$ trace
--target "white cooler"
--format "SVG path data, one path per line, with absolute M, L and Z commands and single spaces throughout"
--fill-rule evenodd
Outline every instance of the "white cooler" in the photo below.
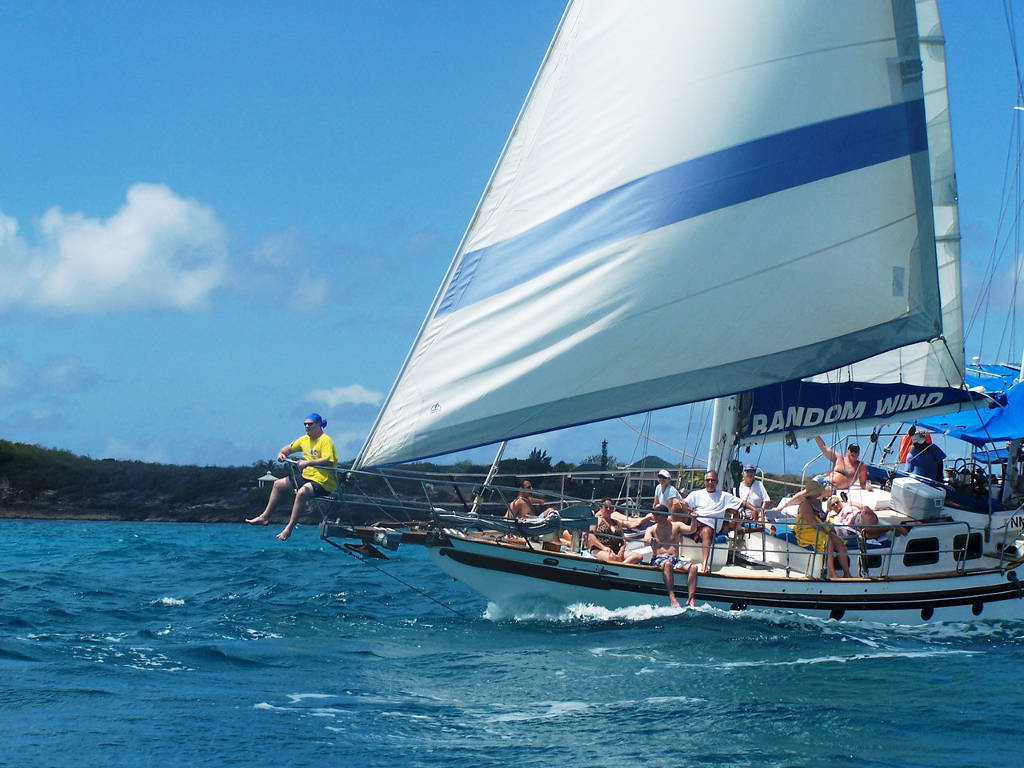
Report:
M 924 520 L 938 518 L 941 514 L 945 499 L 945 490 L 908 477 L 900 477 L 893 480 L 891 490 L 892 507 L 904 513 L 912 518 Z

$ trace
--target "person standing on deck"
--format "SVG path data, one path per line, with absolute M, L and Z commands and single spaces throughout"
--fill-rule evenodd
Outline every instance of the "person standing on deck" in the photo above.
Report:
M 260 515 L 245 520 L 248 524 L 267 525 L 271 513 L 290 489 L 296 492 L 289 520 L 285 527 L 276 537 L 283 541 L 287 540 L 295 527 L 299 514 L 309 499 L 334 492 L 337 488 L 337 483 L 333 470 L 338 463 L 333 440 L 322 430 L 328 424 L 318 413 L 311 413 L 304 421 L 305 435 L 282 447 L 278 452 L 277 461 L 284 462 L 290 454 L 301 452 L 303 457 L 295 464 L 302 474 L 297 480 L 291 476 L 280 478 L 273 484 L 269 500 L 264 510 Z
M 912 446 L 907 459 L 906 466 L 907 472 L 924 477 L 937 483 L 944 482 L 943 465 L 946 456 L 940 447 L 931 442 L 928 433 L 918 429 L 912 436 Z
M 833 462 L 833 469 L 824 476 L 824 481 L 832 487 L 838 490 L 850 489 L 856 481 L 863 490 L 872 490 L 867 474 L 867 467 L 865 463 L 859 460 L 859 446 L 854 443 L 849 443 L 845 456 L 827 446 L 820 436 L 816 435 L 814 439 L 824 457 Z

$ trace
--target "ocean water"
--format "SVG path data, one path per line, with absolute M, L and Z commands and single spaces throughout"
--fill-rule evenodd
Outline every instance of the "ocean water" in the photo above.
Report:
M 579 605 L 552 615 L 508 615 L 433 569 L 422 549 L 405 545 L 388 560 L 365 564 L 319 540 L 314 529 L 301 526 L 286 544 L 273 539 L 273 526 L 3 520 L 0 531 L 0 766 L 552 766 L 1020 766 L 1024 722 L 1024 624 L 983 623 L 903 628 L 815 621 L 787 614 L 730 614 L 707 608 L 672 610 L 660 605 L 612 613 Z M 392 577 L 426 590 L 446 605 L 430 601 Z

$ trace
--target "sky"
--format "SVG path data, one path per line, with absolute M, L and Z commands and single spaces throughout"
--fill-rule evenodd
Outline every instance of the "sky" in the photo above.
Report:
M 104 458 L 201 465 L 237 465 L 266 460 L 302 432 L 301 421 L 311 410 L 323 414 L 341 458 L 354 458 L 433 298 L 515 119 L 564 8 L 554 0 L 294 2 L 69 3 L 45 1 L 7 5 L 0 35 L 0 438 Z M 1017 88 L 1003 5 L 995 0 L 941 0 L 959 187 L 966 308 L 972 305 L 1000 226 L 1000 204 Z M 604 438 L 612 455 L 626 462 L 652 452 L 677 461 L 675 449 L 699 451 L 709 412 L 684 408 L 626 420 L 652 434 L 649 443 L 618 421 L 511 442 L 505 456 L 525 456 L 534 445 L 572 463 L 599 452 Z M 968 356 L 1019 360 L 1024 335 L 998 345 L 1009 294 L 992 297 L 998 319 L 976 324 L 967 340 Z M 491 447 L 467 455 L 486 461 Z M 1012 269 L 1008 256 L 996 271 Z

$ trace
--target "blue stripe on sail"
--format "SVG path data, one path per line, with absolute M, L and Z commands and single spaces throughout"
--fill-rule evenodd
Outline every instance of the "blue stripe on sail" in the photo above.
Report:
M 514 237 L 465 254 L 435 314 L 446 314 L 494 295 L 604 245 L 737 204 L 925 150 L 927 146 L 924 100 L 914 100 L 802 127 L 742 144 L 657 171 L 590 199 Z

